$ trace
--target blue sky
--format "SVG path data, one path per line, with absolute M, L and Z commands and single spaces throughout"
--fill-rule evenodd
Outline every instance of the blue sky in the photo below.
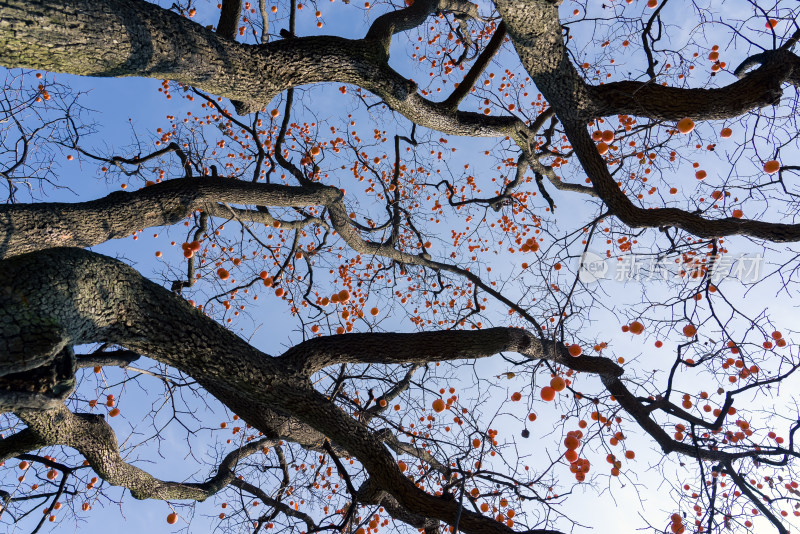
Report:
M 99 131 L 85 139 L 87 145 L 124 148 L 131 142 L 131 130 L 150 133 L 168 124 L 165 115 L 180 117 L 198 108 L 177 97 L 168 102 L 158 91 L 160 80 L 83 78 L 47 75 L 80 91 L 91 91 L 82 102 L 93 110 Z M 661 464 L 661 456 L 649 440 L 630 438 L 638 454 L 637 468 L 628 472 L 630 479 L 609 479 L 607 488 L 601 486 L 599 499 L 593 490 L 577 485 L 565 511 L 588 511 L 588 515 L 604 515 L 619 532 L 631 532 L 640 525 L 638 499 L 654 518 L 672 509 L 663 499 L 669 491 L 663 482 L 683 470 L 672 462 Z M 211 532 L 217 523 L 206 518 L 219 512 L 218 502 L 198 504 L 196 519 L 188 527 L 189 507 L 180 507 L 181 520 L 172 528 L 163 521 L 170 510 L 166 503 L 136 501 L 126 494 L 122 506 L 97 504 L 87 523 L 73 527 L 71 520 L 53 525 L 54 531 L 104 532 L 110 527 L 119 532 Z M 629 297 L 633 305 L 640 303 L 642 291 L 655 299 L 668 295 L 674 288 L 645 286 L 636 281 L 625 283 L 610 280 L 601 282 L 596 288 L 617 299 L 618 309 L 597 310 L 594 322 L 583 324 L 582 337 L 607 340 L 614 352 L 643 370 L 662 367 L 664 359 L 673 357 L 674 343 L 662 353 L 653 349 L 653 337 L 633 338 L 617 329 L 616 315 Z M 134 449 L 131 454 L 144 462 L 140 466 L 166 479 L 203 478 L 207 475 L 206 454 L 220 431 L 204 429 L 192 438 L 192 451 L 200 461 L 187 456 L 185 435 L 176 424 L 165 429 L 160 449 L 145 446 Z M 528 441 L 517 439 L 522 456 L 537 456 L 539 440 L 558 440 L 559 414 L 539 399 L 526 376 L 512 381 L 499 381 L 483 409 L 486 414 L 497 413 L 491 425 L 516 431 L 518 413 L 499 403 L 514 390 L 526 391 L 527 410 L 537 412 L 539 419 L 530 427 L 534 437 Z M 167 243 L 186 239 L 183 226 L 168 229 L 146 229 L 136 241 L 130 238 L 108 242 L 93 248 L 99 253 L 121 256 L 147 277 L 166 283 L 164 262 L 155 258 L 155 250 L 165 251 L 163 261 L 175 264 L 180 251 Z M 274 355 L 298 338 L 296 323 L 279 307 L 267 303 L 236 324 L 240 334 L 251 339 L 254 345 Z M 146 418 L 152 404 L 164 396 L 159 379 L 144 376 L 140 387 L 129 383 L 120 396 L 125 418 L 111 420 L 121 437 L 132 434 L 125 447 L 134 444 L 150 423 Z M 325 33 L 359 37 L 375 14 L 366 15 L 360 4 L 341 5 L 319 2 L 324 28 L 316 29 L 313 4 L 305 7 L 298 21 L 298 32 L 303 35 Z M 73 202 L 97 198 L 119 188 L 118 182 L 105 183 L 94 164 L 78 158 L 72 161 L 59 160 L 59 176 L 76 194 L 48 190 L 46 200 Z M 469 156 L 488 150 L 502 154 L 504 145 L 497 140 L 456 139 L 451 140 L 459 155 L 452 158 L 453 178 L 459 177 L 462 153 L 489 190 L 486 176 L 496 176 L 492 161 Z M 338 94 L 338 83 L 309 91 L 304 100 L 312 103 L 315 116 L 298 112 L 299 117 L 337 120 L 343 106 L 352 106 L 351 99 Z M 768 309 L 775 316 L 790 316 L 795 312 L 792 302 L 772 300 L 778 289 L 768 284 L 757 296 L 731 287 L 731 294 L 754 309 Z M 529 275 L 519 266 L 523 258 L 509 255 L 493 260 L 493 279 L 521 282 L 508 290 L 523 295 Z M 557 194 L 557 216 L 592 211 L 592 202 L 574 195 Z M 484 376 L 498 375 L 509 370 L 506 363 L 498 358 L 483 361 L 465 374 Z M 213 415 L 197 402 L 187 403 L 215 429 L 225 412 L 212 400 Z M 410 74 L 408 51 L 399 46 L 393 48 L 392 65 Z M 402 312 L 396 316 L 380 317 L 382 329 L 409 329 Z M 362 199 L 364 213 L 372 207 L 345 173 L 334 178 L 353 191 L 353 200 Z M 546 273 L 554 282 L 565 283 L 577 271 L 577 257 L 573 256 L 563 274 Z M 83 390 L 88 397 L 103 380 L 89 371 Z M 513 59 L 511 52 L 504 51 L 489 70 L 497 73 Z M 743 241 L 733 240 L 732 250 L 749 253 L 761 251 Z M 433 249 L 445 258 L 448 226 Z M 370 131 L 369 115 L 360 110 L 358 131 Z M 105 380 L 111 385 L 122 376 L 119 370 L 106 370 Z M 603 450 L 593 451 L 593 464 L 602 470 Z M 703 376 L 686 377 L 686 387 L 694 387 Z M 710 158 L 702 164 L 713 171 L 720 163 Z M 479 109 L 476 99 L 465 104 L 466 109 Z M 561 228 L 577 226 L 565 216 Z M 30 523 L 24 522 L 23 527 L 9 532 L 26 532 Z M 771 399 L 758 399 L 769 411 Z M 506 310 L 488 310 L 499 318 Z M 730 63 L 735 64 L 739 52 L 731 53 Z M 635 68 L 637 60 L 631 59 L 626 68 Z M 646 371 L 635 378 L 646 382 Z M 456 377 L 469 384 L 469 375 Z M 408 133 L 401 119 L 399 131 Z M 564 5 L 563 12 L 571 12 L 571 7 Z M 718 130 L 718 123 L 707 126 Z M 109 494 L 119 496 L 118 489 Z

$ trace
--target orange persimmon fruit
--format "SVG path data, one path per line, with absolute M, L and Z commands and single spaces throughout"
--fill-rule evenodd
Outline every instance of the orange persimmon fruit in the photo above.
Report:
M 687 134 L 693 131 L 695 125 L 693 121 L 689 118 L 685 118 L 678 121 L 676 126 L 679 132 L 683 134 Z

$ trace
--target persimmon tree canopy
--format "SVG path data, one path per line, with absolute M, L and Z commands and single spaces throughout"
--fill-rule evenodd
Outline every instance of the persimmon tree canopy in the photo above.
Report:
M 228 0 L 153 4 L 142 0 L 0 1 L 0 64 L 7 69 L 0 109 L 0 169 L 8 197 L 0 207 L 0 507 L 0 521 L 17 529 L 65 528 L 125 494 L 164 508 L 163 529 L 375 533 L 381 530 L 483 533 L 608 531 L 613 527 L 579 499 L 643 500 L 626 525 L 658 532 L 788 532 L 799 525 L 796 372 L 800 362 L 791 319 L 799 255 L 797 89 L 800 84 L 797 3 L 610 0 L 606 2 L 417 0 L 362 5 Z M 121 125 L 92 125 L 92 97 L 75 88 L 91 81 L 65 76 L 155 78 L 170 107 L 164 118 L 130 101 L 131 115 L 163 126 L 141 128 L 131 121 L 131 145 L 97 138 Z M 184 448 L 191 476 L 139 462 L 167 442 Z M 99 175 L 114 191 L 78 202 L 61 188 L 79 189 Z M 669 499 L 646 497 L 656 487 Z

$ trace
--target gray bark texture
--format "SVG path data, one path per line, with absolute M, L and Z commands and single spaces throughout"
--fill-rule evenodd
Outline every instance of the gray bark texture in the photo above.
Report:
M 49 364 L 66 346 L 95 342 L 118 344 L 174 367 L 195 378 L 210 393 L 271 439 L 286 438 L 313 449 L 321 449 L 326 439 L 362 462 L 372 478 L 405 512 L 452 523 L 458 513 L 457 502 L 423 492 L 401 473 L 381 438 L 315 390 L 308 379 L 313 372 L 330 365 L 367 362 L 400 363 L 486 357 L 502 351 L 517 351 L 531 358 L 543 358 L 619 377 L 621 368 L 602 358 L 569 358 L 563 346 L 546 343 L 521 329 L 495 328 L 479 331 L 449 331 L 418 334 L 360 334 L 326 337 L 302 344 L 275 358 L 262 353 L 172 293 L 142 277 L 134 269 L 114 259 L 76 248 L 54 248 L 7 258 L 0 262 L 0 289 L 8 297 L 0 311 L 0 371 L 6 376 Z M 180 498 L 201 500 L 231 481 L 226 469 L 204 484 L 167 483 L 119 460 L 114 434 L 99 416 L 72 413 L 62 407 L 35 410 L 28 406 L 12 407 L 28 426 L 25 439 L 15 438 L 17 443 L 72 446 L 84 454 L 98 473 L 111 483 L 128 487 L 137 498 Z M 459 521 L 464 532 L 505 532 L 511 529 L 479 514 L 462 510 Z
M 310 449 L 356 456 L 370 478 L 359 492 L 364 503 L 379 504 L 399 520 L 432 532 L 441 520 L 469 533 L 512 532 L 506 525 L 463 508 L 450 495 L 434 496 L 421 490 L 399 470 L 389 449 L 411 451 L 414 447 L 372 431 L 362 420 L 350 416 L 313 388 L 309 377 L 325 367 L 348 363 L 411 364 L 481 358 L 507 351 L 599 375 L 606 388 L 664 451 L 731 464 L 735 456 L 676 442 L 652 419 L 650 410 L 625 388 L 620 367 L 606 357 L 570 357 L 565 347 L 521 329 L 342 335 L 312 339 L 275 356 L 264 354 L 175 295 L 119 261 L 78 248 L 133 234 L 139 228 L 176 223 L 199 208 L 209 214 L 272 221 L 264 212 L 246 206 L 325 206 L 329 223 L 353 251 L 460 275 L 513 309 L 515 304 L 465 269 L 397 250 L 390 244 L 367 241 L 349 219 L 340 190 L 307 182 L 298 187 L 246 183 L 214 178 L 184 178 L 79 204 L 0 205 L 0 409 L 15 412 L 28 427 L 0 441 L 0 460 L 53 444 L 76 448 L 107 482 L 129 488 L 136 498 L 202 500 L 229 484 L 243 484 L 232 476 L 236 463 L 259 448 L 254 443 L 231 453 L 207 482 L 193 484 L 164 482 L 121 459 L 113 429 L 99 416 L 69 412 L 63 402 L 74 387 L 74 345 L 92 343 L 114 344 L 181 370 L 264 435 L 258 446 L 285 438 Z M 419 96 L 415 85 L 388 66 L 391 35 L 415 27 L 441 9 L 476 18 L 475 5 L 457 0 L 418 0 L 410 7 L 379 17 L 361 40 L 327 36 L 291 38 L 251 47 L 231 40 L 234 15 L 223 15 L 219 34 L 160 7 L 138 0 L 0 0 L 0 63 L 4 65 L 91 76 L 168 78 L 237 101 L 240 111 L 260 109 L 282 91 L 298 85 L 331 81 L 358 85 L 380 96 L 391 108 L 421 126 L 456 135 L 508 137 L 517 142 L 532 170 L 557 182 L 554 172 L 534 159 L 529 143 L 542 124 L 527 126 L 517 118 L 457 111 L 465 89 L 441 104 Z M 560 121 L 593 188 L 566 184 L 558 187 L 599 196 L 612 214 L 631 227 L 677 226 L 702 237 L 744 234 L 774 241 L 800 241 L 800 226 L 739 219 L 708 220 L 696 214 L 674 209 L 644 210 L 634 205 L 617 185 L 587 132 L 586 124 L 597 116 L 621 113 L 668 120 L 689 117 L 699 120 L 731 117 L 777 101 L 785 84 L 798 86 L 799 58 L 787 50 L 759 56 L 758 66 L 727 87 L 712 90 L 671 88 L 649 83 L 621 82 L 598 86 L 587 85 L 568 58 L 556 3 L 543 0 L 496 1 L 503 22 L 491 47 L 500 47 L 506 31 L 524 66 Z M 489 54 L 477 63 L 488 65 Z
M 417 124 L 452 135 L 479 136 L 510 136 L 526 154 L 531 133 L 526 125 L 514 116 L 489 116 L 455 109 L 450 99 L 438 104 L 419 96 L 414 83 L 402 77 L 388 65 L 388 41 L 393 33 L 405 30 L 437 10 L 446 9 L 474 17 L 474 7 L 467 2 L 426 0 L 378 18 L 362 40 L 328 36 L 293 38 L 260 45 L 247 45 L 235 42 L 178 15 L 141 0 L 89 0 L 28 2 L 4 0 L 0 5 L 0 64 L 9 67 L 24 67 L 91 76 L 138 76 L 170 79 L 236 100 L 241 109 L 259 110 L 281 91 L 295 86 L 330 81 L 358 85 L 380 96 L 390 107 Z M 622 222 L 633 227 L 679 227 L 701 237 L 744 235 L 779 242 L 800 240 L 800 225 L 728 218 L 715 220 L 677 209 L 645 210 L 636 206 L 617 186 L 586 132 L 586 123 L 600 115 L 621 114 L 673 120 L 688 117 L 699 120 L 735 117 L 747 111 L 775 103 L 781 97 L 783 84 L 800 85 L 800 58 L 786 49 L 760 55 L 757 69 L 741 75 L 741 80 L 720 89 L 664 87 L 654 83 L 622 82 L 593 86 L 584 82 L 566 54 L 557 4 L 544 0 L 509 2 L 500 0 L 495 4 L 524 66 L 565 127 L 568 138 L 594 187 L 590 190 L 575 184 L 561 184 L 534 160 L 531 169 L 546 176 L 561 189 L 595 193 Z M 49 235 L 51 242 L 66 241 L 63 233 Z
M 230 204 L 303 207 L 317 205 L 325 205 L 341 198 L 341 192 L 336 188 L 319 185 L 308 185 L 300 187 L 248 182 L 207 177 L 172 179 L 131 193 L 119 191 L 97 200 L 74 204 L 64 203 L 10 204 L 0 205 L 0 258 L 8 257 L 46 248 L 71 246 L 88 247 L 113 239 L 127 237 L 144 228 L 176 224 L 199 209 L 215 216 L 229 218 L 233 212 L 240 218 L 271 223 L 273 219 L 267 215 L 256 211 L 231 210 L 223 204 Z

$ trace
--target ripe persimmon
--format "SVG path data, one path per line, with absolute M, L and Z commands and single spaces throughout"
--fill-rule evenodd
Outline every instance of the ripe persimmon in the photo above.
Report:
M 771 160 L 764 163 L 763 168 L 765 173 L 770 174 L 770 175 L 776 173 L 780 170 L 780 163 L 776 160 Z
M 566 387 L 566 383 L 564 379 L 558 376 L 551 379 L 550 385 L 554 390 L 558 392 L 563 391 Z
M 679 121 L 676 126 L 678 131 L 683 134 L 687 134 L 693 131 L 695 125 L 692 119 L 688 118 L 684 118 Z

